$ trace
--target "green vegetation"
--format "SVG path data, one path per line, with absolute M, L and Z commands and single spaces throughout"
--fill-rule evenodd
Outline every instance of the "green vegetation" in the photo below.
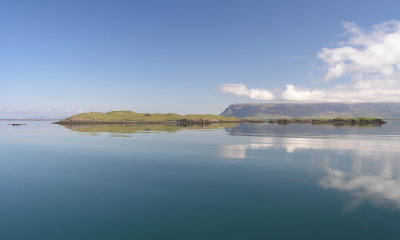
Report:
M 227 117 L 218 115 L 206 114 L 197 114 L 181 115 L 173 113 L 166 114 L 154 113 L 156 114 L 143 113 L 139 113 L 128 111 L 114 111 L 106 113 L 93 112 L 80 114 L 67 118 L 59 123 L 78 122 L 108 122 L 112 123 L 135 122 L 163 122 L 182 121 L 182 120 L 190 122 L 237 122 L 242 120 L 235 117 Z
M 371 117 L 345 117 L 337 116 L 339 117 L 331 118 L 322 117 L 318 118 L 281 118 L 283 119 L 287 119 L 293 121 L 312 121 L 310 120 L 319 121 L 334 121 L 334 120 L 338 121 L 342 120 L 346 121 L 350 120 L 361 121 L 359 120 L 370 121 L 376 120 L 379 118 Z
M 379 118 L 371 117 L 352 117 L 354 118 L 350 117 L 336 117 L 337 120 L 361 120 L 370 121 L 378 119 Z

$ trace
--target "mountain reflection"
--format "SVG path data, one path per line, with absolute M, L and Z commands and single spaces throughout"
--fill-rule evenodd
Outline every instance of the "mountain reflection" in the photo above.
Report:
M 366 201 L 381 207 L 393 207 L 400 208 L 400 147 L 398 123 L 380 128 L 363 128 L 351 127 L 338 129 L 332 126 L 311 127 L 307 126 L 277 126 L 265 124 L 241 126 L 227 130 L 232 135 L 245 135 L 250 136 L 248 144 L 235 144 L 221 145 L 218 152 L 221 158 L 242 159 L 250 158 L 260 150 L 282 150 L 292 158 L 296 159 L 296 154 L 310 154 L 309 163 L 311 167 L 322 170 L 324 176 L 318 180 L 318 185 L 322 187 L 348 193 L 352 198 L 344 207 L 344 211 L 352 211 Z

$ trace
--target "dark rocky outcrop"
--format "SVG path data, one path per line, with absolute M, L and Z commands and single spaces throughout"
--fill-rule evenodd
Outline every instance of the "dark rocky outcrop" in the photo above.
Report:
M 380 125 L 386 123 L 386 122 L 381 119 L 375 118 L 377 119 L 351 119 L 335 118 L 333 119 L 281 119 L 269 120 L 268 123 L 274 124 L 278 124 L 282 125 L 299 123 L 300 124 L 323 124 L 342 125 L 365 125 L 369 124 L 374 125 Z
M 27 124 L 23 124 L 13 123 L 8 125 L 15 126 L 23 126 Z

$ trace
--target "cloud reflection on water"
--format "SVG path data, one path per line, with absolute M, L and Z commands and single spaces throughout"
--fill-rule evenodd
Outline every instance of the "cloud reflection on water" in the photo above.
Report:
M 322 135 L 320 134 L 304 136 L 295 132 L 289 133 L 275 132 L 273 127 L 267 131 L 261 131 L 258 127 L 255 136 L 249 136 L 249 144 L 237 144 L 221 145 L 219 149 L 219 156 L 223 158 L 244 159 L 253 157 L 254 151 L 261 150 L 282 150 L 292 159 L 296 159 L 295 155 L 301 153 L 310 154 L 310 166 L 321 168 L 325 175 L 318 180 L 318 185 L 326 189 L 334 189 L 342 192 L 346 192 L 351 196 L 351 200 L 344 207 L 344 211 L 354 211 L 361 203 L 369 202 L 380 207 L 391 207 L 400 208 L 400 146 L 400 139 L 398 135 L 376 135 L 356 134 Z M 240 131 L 241 135 L 252 135 L 252 131 Z M 230 134 L 235 135 L 235 129 L 231 129 Z

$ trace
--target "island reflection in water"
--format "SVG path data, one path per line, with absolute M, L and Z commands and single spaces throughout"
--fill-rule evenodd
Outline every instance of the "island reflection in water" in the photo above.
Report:
M 210 124 L 204 124 L 182 125 L 172 125 L 162 124 L 64 124 L 63 126 L 73 131 L 88 133 L 92 136 L 97 136 L 101 133 L 111 133 L 110 137 L 130 137 L 129 133 L 130 134 L 136 133 L 157 132 L 177 132 L 183 130 L 196 130 L 205 129 L 203 130 L 212 129 L 222 129 L 233 128 L 240 125 L 239 123 L 214 123 Z
M 285 151 L 287 158 L 297 160 L 297 154 L 309 154 L 311 167 L 322 170 L 323 176 L 318 182 L 319 186 L 328 189 L 333 189 L 350 194 L 351 198 L 344 207 L 343 211 L 353 211 L 363 203 L 369 202 L 379 207 L 400 209 L 400 152 L 399 125 L 396 121 L 383 128 L 376 126 L 359 127 L 355 126 L 339 127 L 332 126 L 290 125 L 284 126 L 260 124 L 256 125 L 243 125 L 228 130 L 230 135 L 250 136 L 248 144 L 222 144 L 219 149 L 219 157 L 242 160 L 250 158 L 263 150 Z

